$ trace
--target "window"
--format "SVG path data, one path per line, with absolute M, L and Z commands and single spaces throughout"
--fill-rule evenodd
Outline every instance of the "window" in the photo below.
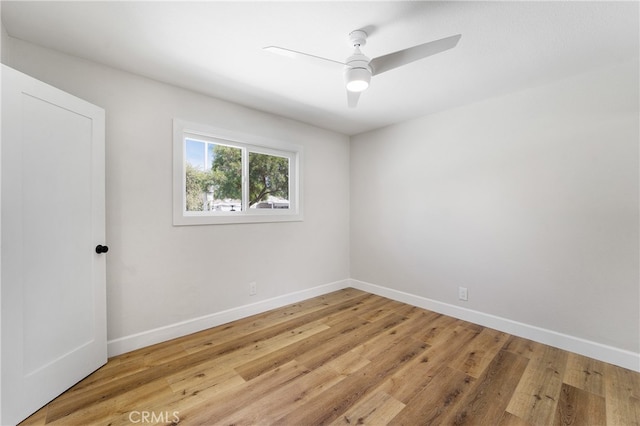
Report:
M 174 225 L 189 225 L 294 221 L 302 220 L 301 193 L 301 166 L 302 148 L 296 145 L 186 122 L 174 119 Z

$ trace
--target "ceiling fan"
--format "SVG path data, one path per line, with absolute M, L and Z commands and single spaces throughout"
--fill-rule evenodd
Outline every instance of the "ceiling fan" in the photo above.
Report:
M 348 106 L 352 109 L 356 107 L 361 93 L 369 87 L 371 77 L 455 47 L 461 37 L 461 33 L 456 35 L 425 43 L 371 59 L 366 56 L 360 50 L 366 43 L 368 34 L 362 30 L 355 30 L 348 35 L 350 45 L 354 47 L 354 53 L 343 62 L 333 60 L 293 50 L 275 46 L 266 46 L 264 50 L 289 57 L 307 59 L 343 67 L 347 93 Z

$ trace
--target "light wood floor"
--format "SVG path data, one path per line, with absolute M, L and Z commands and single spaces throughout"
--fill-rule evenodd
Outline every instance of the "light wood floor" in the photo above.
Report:
M 112 358 L 109 363 L 40 410 L 22 424 L 99 425 L 165 424 L 198 425 L 233 425 L 274 424 L 286 425 L 431 424 L 511 425 L 640 425 L 640 374 L 605 363 L 353 289 L 346 289 L 205 331 Z

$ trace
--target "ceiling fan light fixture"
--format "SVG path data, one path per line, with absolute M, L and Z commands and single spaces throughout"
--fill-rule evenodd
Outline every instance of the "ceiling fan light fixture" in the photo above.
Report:
M 346 89 L 351 92 L 361 92 L 365 90 L 369 87 L 371 76 L 371 72 L 364 68 L 348 68 L 345 73 L 346 85 Z

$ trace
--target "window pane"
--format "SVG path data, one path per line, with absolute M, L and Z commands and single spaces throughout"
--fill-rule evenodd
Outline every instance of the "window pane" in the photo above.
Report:
M 186 139 L 187 163 L 185 169 L 186 177 L 185 181 L 186 211 L 241 211 L 242 187 L 242 163 L 241 158 L 242 150 L 238 148 L 206 142 L 194 141 Z M 199 156 L 196 152 L 196 146 L 200 149 Z
M 205 161 L 204 156 L 205 148 L 205 144 L 204 142 L 188 139 L 185 141 L 186 145 L 186 160 L 188 164 L 199 170 L 205 170 Z
M 249 154 L 249 208 L 289 209 L 289 158 L 251 152 Z

